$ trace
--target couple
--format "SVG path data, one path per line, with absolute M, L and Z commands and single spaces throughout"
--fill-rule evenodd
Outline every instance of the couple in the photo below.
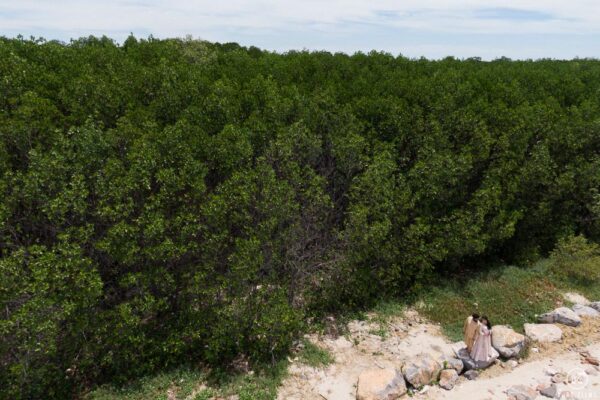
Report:
M 485 316 L 480 317 L 478 314 L 474 313 L 465 320 L 463 332 L 464 332 L 464 340 L 467 346 L 467 351 L 472 359 L 477 362 L 487 362 L 492 357 L 491 334 L 491 324 L 488 318 Z

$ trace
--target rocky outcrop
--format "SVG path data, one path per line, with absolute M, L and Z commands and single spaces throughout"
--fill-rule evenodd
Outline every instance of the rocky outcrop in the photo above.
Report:
M 455 385 L 459 378 L 459 376 L 455 369 L 445 369 L 440 373 L 439 386 L 444 389 L 449 390 L 453 389 L 454 385 Z
M 579 304 L 575 304 L 572 308 L 573 311 L 580 317 L 584 316 L 585 317 L 600 317 L 600 312 L 593 308 L 592 307 Z
M 561 307 L 556 309 L 551 312 L 543 314 L 538 317 L 539 322 L 546 323 L 556 323 L 563 324 L 569 326 L 576 327 L 581 324 L 581 320 L 579 316 L 572 310 L 565 307 Z
M 429 384 L 436 380 L 442 368 L 439 362 L 432 358 L 431 355 L 423 354 L 418 356 L 413 360 L 409 362 L 402 367 L 402 372 L 408 383 L 409 383 L 414 387 L 421 387 Z
M 525 347 L 525 336 L 516 332 L 508 326 L 502 325 L 497 325 L 492 328 L 492 345 L 503 357 L 508 358 L 517 357 Z
M 362 372 L 359 376 L 356 398 L 358 400 L 394 400 L 399 398 L 407 392 L 406 384 L 403 376 L 399 370 L 389 368 L 387 369 L 375 369 Z
M 556 342 L 562 340 L 562 330 L 558 327 L 552 324 L 524 324 L 525 335 L 531 340 L 537 342 L 543 343 Z
M 599 311 L 600 313 L 600 301 L 596 301 L 598 302 L 593 302 L 589 304 L 589 306 L 597 311 Z
M 446 356 L 444 356 L 440 361 L 441 364 L 444 369 L 453 369 L 458 373 L 456 374 L 461 374 L 464 368 L 464 364 L 463 363 L 460 359 L 452 357 Z

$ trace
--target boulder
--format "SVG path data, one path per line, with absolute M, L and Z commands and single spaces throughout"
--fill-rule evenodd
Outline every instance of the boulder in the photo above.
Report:
M 467 351 L 466 346 L 463 342 L 458 342 L 452 346 L 455 353 L 456 357 L 462 361 L 464 366 L 464 370 L 480 369 L 484 369 L 488 367 L 496 361 L 499 357 L 499 353 L 493 348 L 491 350 L 492 354 L 489 360 L 484 362 L 475 362 L 470 356 Z M 464 347 L 459 347 L 464 344 Z
M 599 311 L 600 313 L 600 301 L 596 302 L 593 302 L 589 304 L 589 306 L 597 311 Z
M 464 376 L 469 380 L 474 380 L 478 378 L 479 374 L 476 370 L 470 370 L 466 372 L 465 371 Z
M 449 390 L 453 389 L 454 385 L 455 385 L 459 378 L 459 376 L 455 369 L 445 369 L 440 373 L 439 386 L 444 389 Z
M 581 320 L 579 316 L 572 310 L 568 308 L 564 307 L 559 307 L 551 312 L 543 314 L 538 317 L 539 322 L 546 323 L 557 323 L 569 326 L 576 327 L 581 324 Z
M 402 372 L 406 380 L 414 387 L 421 387 L 429 384 L 436 380 L 442 368 L 439 362 L 435 360 L 429 355 L 425 354 L 421 354 L 411 361 L 405 364 L 402 368 Z
M 492 345 L 503 357 L 508 358 L 517 357 L 525 347 L 525 336 L 516 332 L 510 327 L 503 325 L 497 325 L 492 328 Z
M 533 341 L 544 343 L 561 341 L 562 337 L 562 331 L 559 327 L 552 324 L 524 324 L 525 335 Z
M 458 373 L 456 374 L 461 374 L 464 368 L 464 364 L 463 363 L 460 359 L 453 357 L 448 356 L 444 356 L 440 361 L 441 364 L 444 369 L 453 369 Z
M 398 370 L 389 368 L 387 369 L 376 369 L 363 371 L 359 376 L 356 398 L 358 400 L 394 400 L 399 398 L 407 392 L 406 384 L 403 376 Z
M 551 384 L 540 390 L 540 394 L 545 397 L 556 399 L 559 398 L 558 395 L 558 388 L 556 384 Z
M 591 307 L 579 304 L 575 304 L 572 308 L 573 311 L 580 317 L 584 316 L 587 317 L 598 317 L 600 316 L 600 312 L 595 309 Z
M 506 393 L 509 398 L 516 400 L 535 400 L 537 394 L 536 390 L 524 385 L 515 385 L 508 389 Z
M 569 302 L 574 304 L 589 305 L 590 301 L 588 299 L 581 295 L 577 293 L 572 292 L 568 292 L 563 294 L 564 299 Z

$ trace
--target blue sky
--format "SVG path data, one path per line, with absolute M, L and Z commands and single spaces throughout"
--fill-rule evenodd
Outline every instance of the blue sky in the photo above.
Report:
M 412 57 L 440 58 L 445 56 L 495 58 L 503 56 L 514 58 L 547 58 L 600 57 L 600 0 L 370 0 L 133 0 L 0 0 L 0 35 L 11 37 L 21 34 L 27 37 L 31 35 L 64 41 L 87 35 L 107 35 L 121 42 L 130 32 L 139 37 L 155 36 L 160 38 L 192 36 L 196 38 L 224 42 L 231 41 L 278 51 L 297 49 L 340 51 L 347 52 L 381 50 Z

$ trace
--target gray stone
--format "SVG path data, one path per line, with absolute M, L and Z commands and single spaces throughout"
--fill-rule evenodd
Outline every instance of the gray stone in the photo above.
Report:
M 540 394 L 546 397 L 555 399 L 558 398 L 558 389 L 556 384 L 552 384 L 540 390 Z
M 525 347 L 525 336 L 516 332 L 510 327 L 503 325 L 497 325 L 492 328 L 492 345 L 503 357 L 508 358 L 517 357 Z
M 439 386 L 447 390 L 452 390 L 459 378 L 459 376 L 455 369 L 445 369 L 440 373 Z
M 407 382 L 408 382 L 414 387 L 421 387 L 429 384 L 436 380 L 442 368 L 441 367 L 440 363 L 435 360 L 429 355 L 425 354 L 419 355 L 413 360 L 405 364 L 402 368 L 402 372 Z
M 575 313 L 580 317 L 584 316 L 589 317 L 598 317 L 600 316 L 600 312 L 595 309 L 591 307 L 579 304 L 575 304 L 572 308 Z
M 551 312 L 543 314 L 538 317 L 539 322 L 546 323 L 557 323 L 569 326 L 576 327 L 581 324 L 581 320 L 579 316 L 572 310 L 566 307 L 559 307 Z
M 534 400 L 537 396 L 537 392 L 533 389 L 527 386 L 523 385 L 515 385 L 508 389 L 506 393 L 510 398 L 517 400 Z
M 466 347 L 459 349 L 453 348 L 458 359 L 462 361 L 464 366 L 464 370 L 480 369 L 484 369 L 488 367 L 494 363 L 499 357 L 499 353 L 493 348 L 491 350 L 491 358 L 487 361 L 481 361 L 477 362 L 471 358 L 467 351 Z
M 589 306 L 597 311 L 599 311 L 600 313 L 600 301 L 596 301 L 598 302 L 593 302 L 589 304 Z
M 533 341 L 544 343 L 561 341 L 562 337 L 562 331 L 559 327 L 552 324 L 524 324 L 525 335 Z
M 356 400 L 392 400 L 397 399 L 404 395 L 407 391 L 406 383 L 402 374 L 398 371 L 394 369 L 375 369 L 364 371 L 359 375 Z
M 469 370 L 463 374 L 469 380 L 474 380 L 478 378 L 479 374 L 476 370 Z
M 456 374 L 461 374 L 464 368 L 464 366 L 463 362 L 459 359 L 454 357 L 446 356 L 439 361 L 444 369 L 453 369 L 458 373 Z

